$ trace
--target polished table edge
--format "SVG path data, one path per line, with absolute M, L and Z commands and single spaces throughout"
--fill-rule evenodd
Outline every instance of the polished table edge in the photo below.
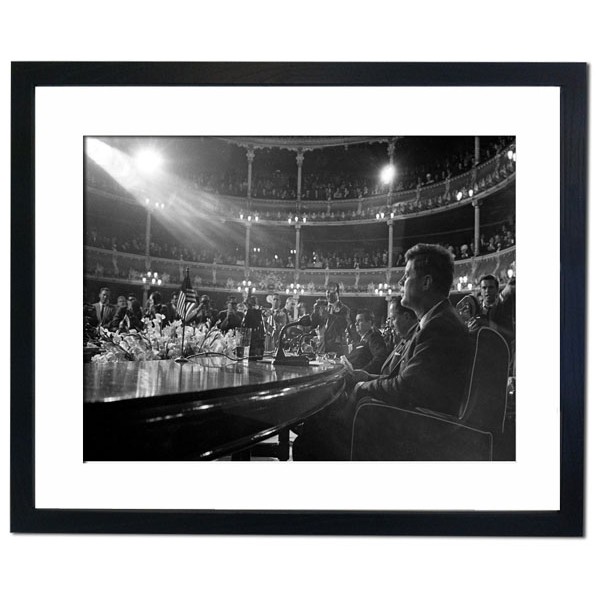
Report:
M 94 429 L 98 418 L 110 424 L 112 420 L 117 427 L 126 427 L 128 422 L 139 429 L 140 424 L 151 423 L 153 428 L 164 427 L 166 440 L 173 425 L 179 423 L 192 430 L 202 431 L 202 420 L 213 414 L 219 419 L 226 419 L 220 423 L 228 431 L 227 419 L 244 419 L 255 420 L 254 430 L 239 437 L 229 437 L 209 448 L 164 457 L 138 458 L 134 460 L 210 460 L 244 450 L 304 420 L 324 408 L 340 396 L 344 392 L 346 367 L 336 363 L 325 370 L 308 367 L 293 367 L 291 372 L 297 375 L 300 370 L 305 372 L 291 379 L 277 380 L 242 386 L 190 391 L 162 396 L 123 399 L 107 402 L 84 402 L 84 433 Z M 103 458 L 100 444 L 95 451 L 84 456 L 84 460 L 127 460 L 127 458 Z M 277 403 L 287 397 L 291 400 L 284 412 L 286 417 L 278 421 L 281 416 Z M 310 397 L 307 410 L 302 410 L 302 397 Z M 264 423 L 254 417 L 268 413 Z

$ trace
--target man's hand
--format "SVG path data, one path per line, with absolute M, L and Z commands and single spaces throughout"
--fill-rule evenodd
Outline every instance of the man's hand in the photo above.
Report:
M 355 386 L 349 397 L 349 402 L 354 402 L 366 395 L 366 391 L 365 393 L 364 388 L 363 382 L 358 382 Z
M 375 378 L 371 375 L 365 371 L 360 369 L 358 370 L 348 371 L 345 376 L 346 378 L 346 386 L 348 390 L 350 387 L 354 387 L 361 382 L 370 381 Z
M 359 369 L 353 371 L 354 378 L 356 382 L 360 382 L 369 381 L 374 378 L 368 373 L 365 370 Z

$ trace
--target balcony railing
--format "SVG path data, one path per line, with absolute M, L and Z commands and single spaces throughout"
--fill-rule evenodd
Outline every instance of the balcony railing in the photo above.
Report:
M 150 267 L 146 268 L 146 258 L 140 255 L 124 253 L 84 246 L 84 276 L 86 280 L 115 281 L 141 286 L 144 273 L 149 270 L 157 272 L 164 288 L 173 289 L 179 288 L 188 267 L 193 287 L 198 291 L 211 289 L 237 292 L 243 281 L 250 281 L 257 295 L 274 291 L 285 292 L 286 288 L 297 282 L 302 287 L 307 295 L 323 294 L 329 282 L 337 282 L 346 295 L 374 294 L 380 285 L 388 284 L 396 294 L 399 290 L 398 283 L 404 272 L 404 267 L 369 269 L 301 269 L 254 267 L 247 268 L 239 265 L 227 265 L 212 263 L 200 263 L 178 260 L 150 257 Z M 473 287 L 482 275 L 491 273 L 504 282 L 507 278 L 508 269 L 515 268 L 516 251 L 514 246 L 494 253 L 455 262 L 455 287 L 460 277 L 466 277 Z
M 372 222 L 382 210 L 388 219 L 390 211 L 394 212 L 394 221 L 447 210 L 470 203 L 476 198 L 482 199 L 513 181 L 516 167 L 514 160 L 508 157 L 508 147 L 489 160 L 464 173 L 445 181 L 393 193 L 388 197 L 387 193 L 362 198 L 301 201 L 287 200 L 247 198 L 210 193 L 217 200 L 213 204 L 216 214 L 226 220 L 242 220 L 247 220 L 248 215 L 258 216 L 261 222 L 266 221 L 273 224 L 288 224 L 288 219 L 298 216 L 300 224 L 319 225 L 329 224 L 342 225 L 349 221 L 356 223 Z M 98 188 L 95 182 L 87 186 L 100 196 L 122 199 L 132 203 L 131 198 L 120 195 L 113 189 Z

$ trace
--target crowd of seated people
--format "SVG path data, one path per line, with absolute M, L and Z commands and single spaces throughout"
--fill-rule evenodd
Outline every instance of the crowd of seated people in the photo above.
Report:
M 327 251 L 317 247 L 312 252 L 302 254 L 298 263 L 301 269 L 375 269 L 388 267 L 388 250 L 373 249 L 348 251 L 338 250 Z M 154 257 L 210 264 L 244 265 L 244 254 L 241 248 L 233 248 L 226 254 L 204 248 L 192 248 L 171 242 L 159 241 L 152 241 L 150 245 L 150 255 Z M 145 250 L 138 236 L 128 239 L 121 239 L 114 236 L 100 235 L 92 228 L 86 235 L 86 244 L 90 246 L 143 255 Z M 503 224 L 495 230 L 483 235 L 480 240 L 479 255 L 491 254 L 515 245 L 514 230 L 508 224 Z M 295 258 L 288 249 L 280 248 L 269 252 L 250 253 L 250 267 L 295 269 Z M 438 240 L 438 244 L 447 249 L 455 260 L 465 260 L 474 257 L 474 243 L 472 238 L 454 244 Z M 406 266 L 403 248 L 395 248 L 392 257 L 392 267 Z
M 438 209 L 455 204 L 460 201 L 455 190 L 450 190 L 443 186 L 437 186 L 428 193 L 417 193 L 416 197 L 393 202 L 391 209 L 385 204 L 363 203 L 363 198 L 388 191 L 382 187 L 380 183 L 374 182 L 370 186 L 359 183 L 346 184 L 342 176 L 340 186 L 336 187 L 328 184 L 319 184 L 314 192 L 309 192 L 310 188 L 306 189 L 299 212 L 288 210 L 281 206 L 269 207 L 252 207 L 249 215 L 246 206 L 236 206 L 229 202 L 217 202 L 214 207 L 219 214 L 230 219 L 251 218 L 262 221 L 293 222 L 328 222 L 374 220 L 381 218 L 381 213 L 385 213 L 387 217 L 391 211 L 398 215 L 410 215 Z M 138 234 L 125 241 L 114 240 L 112 236 L 98 236 L 90 245 L 112 249 L 116 243 L 118 251 L 137 253 L 144 253 L 145 243 L 143 234 Z M 257 188 L 252 197 L 279 199 L 295 199 L 295 187 L 290 185 L 277 197 L 272 186 Z M 346 207 L 336 207 L 335 201 L 325 209 L 311 210 L 306 200 L 344 200 L 353 198 L 356 202 Z M 497 182 L 497 178 L 505 177 L 510 170 L 504 163 L 493 177 L 491 173 L 474 183 L 480 190 Z M 167 258 L 179 258 L 169 245 L 162 244 L 154 248 L 155 255 Z M 427 172 L 424 178 L 414 186 L 418 189 L 440 181 Z M 393 191 L 402 191 L 407 188 L 399 181 Z M 362 188 L 356 195 L 348 190 Z M 192 257 L 184 257 L 185 260 L 196 260 Z M 320 181 L 323 176 L 317 176 L 315 180 Z M 210 185 L 208 189 L 213 190 L 214 186 Z M 321 189 L 327 190 L 324 194 Z M 312 176 L 307 176 L 310 181 Z
M 394 201 L 390 209 L 387 204 L 367 205 L 362 203 L 363 196 L 358 197 L 356 205 L 339 208 L 332 204 L 325 209 L 317 210 L 311 210 L 303 200 L 298 212 L 283 209 L 279 207 L 268 208 L 260 207 L 252 207 L 249 216 L 245 207 L 234 206 L 226 204 L 217 205 L 217 209 L 223 216 L 235 219 L 249 217 L 261 220 L 283 222 L 330 222 L 375 220 L 380 218 L 381 213 L 388 215 L 391 211 L 396 215 L 410 215 L 434 210 L 453 205 L 467 199 L 467 195 L 459 199 L 457 190 L 446 190 L 445 186 L 438 186 L 433 193 L 401 201 Z M 480 179 L 476 184 L 480 190 L 492 185 L 509 173 L 506 167 L 500 167 L 497 177 L 489 174 L 487 178 Z M 394 188 L 394 192 L 403 190 Z M 420 183 L 417 188 L 421 187 Z
M 182 260 L 188 262 L 211 263 L 234 265 L 244 261 L 244 253 L 238 248 L 234 248 L 227 252 L 221 252 L 196 246 L 192 247 L 162 240 L 153 239 L 150 243 L 150 256 L 174 260 Z M 132 254 L 145 255 L 145 236 L 141 234 L 129 236 L 118 236 L 99 233 L 95 227 L 86 231 L 85 244 L 88 246 Z
M 389 189 L 388 185 L 381 182 L 378 174 L 359 177 L 354 173 L 324 172 L 313 173 L 305 169 L 302 178 L 301 201 L 321 201 L 366 198 L 388 193 Z M 411 190 L 442 182 L 470 170 L 475 164 L 473 152 L 453 153 L 443 160 L 438 160 L 429 164 L 420 164 L 403 168 L 396 178 L 391 191 L 396 192 Z M 185 177 L 196 190 L 222 195 L 238 197 L 247 197 L 248 187 L 247 170 L 228 168 L 221 171 L 201 171 L 196 168 L 187 170 Z M 256 169 L 252 179 L 251 198 L 297 200 L 297 184 L 296 173 L 292 166 L 289 174 L 283 174 L 279 171 L 272 173 Z M 124 189 L 111 178 L 94 169 L 90 169 L 87 176 L 89 185 L 106 189 L 114 193 L 123 193 Z M 480 163 L 488 160 L 508 145 L 512 141 L 508 138 L 497 138 L 482 146 L 480 154 Z M 416 205 L 408 205 L 402 208 L 408 211 L 423 209 Z M 435 206 L 447 202 L 448 198 L 435 198 Z
M 314 200 L 324 201 L 346 199 L 358 199 L 388 193 L 388 185 L 381 182 L 377 173 L 370 177 L 358 177 L 352 173 L 311 172 L 304 171 L 302 181 L 301 199 L 309 201 Z M 453 153 L 444 160 L 439 160 L 431 164 L 422 164 L 402 170 L 392 187 L 393 192 L 409 190 L 441 182 L 468 171 L 474 166 L 475 160 L 472 152 Z M 251 197 L 256 198 L 287 200 L 297 200 L 297 182 L 295 172 L 283 177 L 279 172 L 270 174 L 257 172 L 252 182 Z M 235 196 L 247 197 L 247 172 L 229 170 L 223 173 L 190 173 L 196 186 L 211 192 Z M 481 148 L 480 162 L 485 162 L 503 149 L 511 141 L 507 138 L 499 138 Z

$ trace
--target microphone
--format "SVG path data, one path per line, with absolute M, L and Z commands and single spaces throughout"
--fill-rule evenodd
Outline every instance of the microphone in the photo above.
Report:
M 273 365 L 288 365 L 307 366 L 309 362 L 308 356 L 286 356 L 283 349 L 283 341 L 285 332 L 291 327 L 299 325 L 303 327 L 307 326 L 311 326 L 312 323 L 310 315 L 305 315 L 297 321 L 289 323 L 282 328 L 279 336 L 277 353 Z

